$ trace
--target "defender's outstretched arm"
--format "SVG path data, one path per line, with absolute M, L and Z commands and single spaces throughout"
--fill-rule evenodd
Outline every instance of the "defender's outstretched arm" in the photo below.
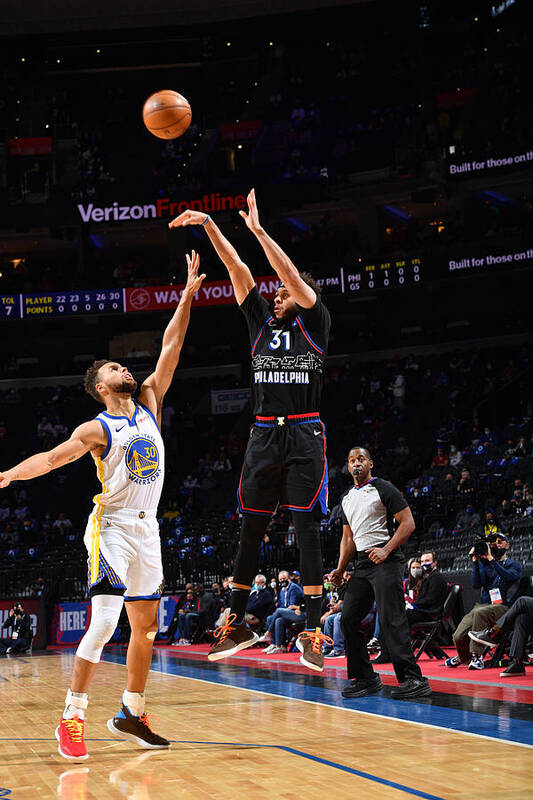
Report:
M 107 439 L 101 424 L 96 419 L 82 424 L 75 429 L 69 439 L 50 450 L 38 453 L 26 459 L 10 469 L 0 473 L 0 488 L 7 488 L 12 481 L 21 480 L 28 480 L 38 477 L 81 458 L 87 452 L 100 448 L 104 449 L 107 444 Z
M 162 405 L 163 399 L 172 381 L 175 370 L 178 364 L 183 343 L 190 319 L 190 310 L 194 296 L 199 290 L 206 274 L 198 274 L 200 262 L 200 256 L 193 250 L 191 256 L 186 255 L 188 278 L 177 308 L 164 333 L 161 352 L 154 371 L 142 384 L 139 396 L 140 402 L 147 406 L 157 419 L 160 428 Z

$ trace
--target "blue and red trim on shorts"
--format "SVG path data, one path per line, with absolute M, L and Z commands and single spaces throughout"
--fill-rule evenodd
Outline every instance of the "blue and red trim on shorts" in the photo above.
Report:
M 327 514 L 328 490 L 328 476 L 326 452 L 326 440 L 325 427 L 319 416 L 319 412 L 311 412 L 304 414 L 286 415 L 285 417 L 271 416 L 256 416 L 255 426 L 273 428 L 279 426 L 278 420 L 281 418 L 288 421 L 289 426 L 312 423 L 319 423 L 322 429 L 323 447 L 323 472 L 319 486 L 309 505 L 305 506 L 282 505 L 280 506 L 291 510 L 308 512 L 312 511 L 317 501 L 320 501 L 323 513 Z M 240 512 L 259 515 L 272 516 L 275 511 L 253 508 L 244 506 L 241 489 L 242 483 L 243 469 L 241 472 L 237 494 L 238 505 Z

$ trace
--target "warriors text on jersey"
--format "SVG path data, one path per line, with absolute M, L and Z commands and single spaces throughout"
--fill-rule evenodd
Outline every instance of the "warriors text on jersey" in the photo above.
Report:
M 318 410 L 323 379 L 323 368 L 331 322 L 329 312 L 318 297 L 314 307 L 307 309 L 297 305 L 298 313 L 293 321 L 276 320 L 271 314 L 268 302 L 254 286 L 240 306 L 246 318 L 250 334 L 252 362 L 251 369 L 252 412 L 257 415 L 284 415 L 310 412 Z
M 157 509 L 163 485 L 164 475 L 164 444 L 155 419 L 149 409 L 135 401 L 135 410 L 131 419 L 125 416 L 112 415 L 105 411 L 100 413 L 96 418 L 102 425 L 107 435 L 107 445 L 103 455 L 95 458 L 98 476 L 102 484 L 102 493 L 95 496 L 94 502 L 111 509 L 116 508 L 153 511 Z

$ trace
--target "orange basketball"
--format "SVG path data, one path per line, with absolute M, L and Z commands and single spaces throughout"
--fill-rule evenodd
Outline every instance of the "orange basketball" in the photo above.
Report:
M 163 139 L 174 139 L 180 137 L 189 127 L 192 117 L 191 108 L 187 99 L 177 92 L 172 90 L 161 90 L 149 96 L 145 102 L 142 110 L 143 120 L 146 127 L 154 136 Z

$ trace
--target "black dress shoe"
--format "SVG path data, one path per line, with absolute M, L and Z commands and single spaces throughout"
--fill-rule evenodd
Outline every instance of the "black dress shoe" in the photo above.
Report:
M 500 673 L 500 677 L 508 677 L 524 675 L 526 674 L 525 668 L 523 664 L 514 659 L 513 659 L 507 667 Z
M 377 675 L 372 679 L 356 679 L 351 681 L 349 685 L 342 690 L 342 696 L 346 698 L 355 698 L 378 693 L 383 687 L 380 677 Z
M 408 699 L 429 696 L 432 692 L 427 678 L 424 677 L 420 679 L 416 678 L 409 678 L 398 686 L 391 689 L 389 695 L 393 699 Z

